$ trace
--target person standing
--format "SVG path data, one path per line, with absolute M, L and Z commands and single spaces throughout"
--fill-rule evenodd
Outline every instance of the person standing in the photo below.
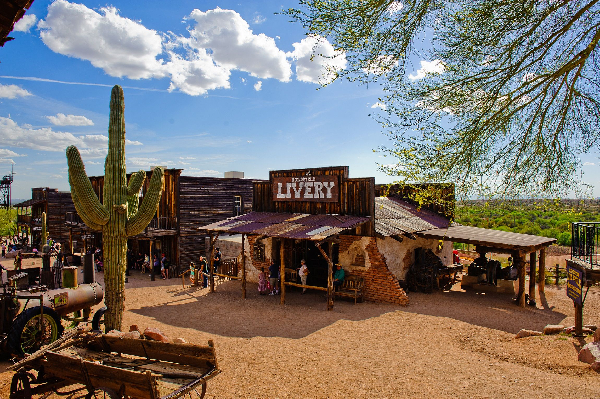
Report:
M 2 246 L 2 258 L 5 258 L 6 256 L 6 245 L 3 241 Z
M 208 268 L 208 264 L 206 259 L 204 256 L 200 255 L 199 260 L 199 266 L 198 271 L 202 276 L 202 288 L 207 288 L 208 286 L 208 277 L 207 275 L 209 271 Z
M 338 287 L 342 285 L 345 277 L 345 272 L 340 263 L 336 264 L 336 270 L 333 276 L 333 285 L 334 291 L 336 291 Z
M 221 253 L 219 247 L 215 247 L 216 250 L 213 261 L 213 273 L 218 273 L 220 269 L 221 261 L 222 254 Z
M 21 270 L 22 266 L 22 257 L 21 252 L 22 251 L 18 250 L 15 257 L 14 264 L 14 270 Z
M 303 286 L 306 286 L 307 282 L 307 278 L 309 271 L 304 259 L 302 259 L 300 268 L 298 270 L 298 275 L 300 276 L 301 282 Z M 303 287 L 303 290 L 301 294 L 305 294 L 306 290 L 306 287 Z

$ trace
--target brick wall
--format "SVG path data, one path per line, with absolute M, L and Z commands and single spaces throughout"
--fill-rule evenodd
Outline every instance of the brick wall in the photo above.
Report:
M 346 252 L 355 241 L 360 240 L 367 240 L 361 245 L 364 245 L 365 255 L 365 267 L 355 267 L 343 265 L 349 274 L 361 277 L 365 280 L 365 299 L 370 301 L 395 303 L 403 305 L 408 305 L 409 301 L 408 297 L 404 290 L 400 287 L 398 280 L 390 271 L 387 266 L 385 258 L 379 251 L 377 246 L 377 242 L 374 237 L 340 236 L 341 240 L 339 248 L 340 253 Z

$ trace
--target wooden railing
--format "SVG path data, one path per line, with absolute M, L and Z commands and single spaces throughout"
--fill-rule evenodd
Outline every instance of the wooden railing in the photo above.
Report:
M 592 269 L 596 267 L 600 267 L 598 256 L 598 252 L 600 248 L 600 222 L 576 222 L 572 224 L 572 234 L 571 257 L 590 264 Z

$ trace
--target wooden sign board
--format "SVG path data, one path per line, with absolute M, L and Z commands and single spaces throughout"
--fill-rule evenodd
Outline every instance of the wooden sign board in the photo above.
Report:
M 273 193 L 273 201 L 297 201 L 320 202 L 339 202 L 339 177 L 334 175 L 319 175 L 317 176 L 285 177 L 273 177 L 272 181 Z
M 574 301 L 575 304 L 582 305 L 582 297 L 583 275 L 583 271 L 569 266 L 567 264 L 567 296 Z

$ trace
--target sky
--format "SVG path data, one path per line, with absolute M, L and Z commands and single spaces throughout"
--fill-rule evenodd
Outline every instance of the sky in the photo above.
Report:
M 29 199 L 32 187 L 49 187 L 69 191 L 65 148 L 76 144 L 82 155 L 88 176 L 103 175 L 104 158 L 107 152 L 110 91 L 115 84 L 122 85 L 125 94 L 126 158 L 128 172 L 159 166 L 182 169 L 182 175 L 223 177 L 225 171 L 243 171 L 246 178 L 267 179 L 270 170 L 348 165 L 351 177 L 375 177 L 377 183 L 391 183 L 394 179 L 378 170 L 378 166 L 394 162 L 375 149 L 391 144 L 373 117 L 381 109 L 378 100 L 383 94 L 379 86 L 337 81 L 323 87 L 318 83 L 330 83 L 332 71 L 344 67 L 344 57 L 336 57 L 335 63 L 319 54 L 333 55 L 333 48 L 326 39 L 307 37 L 301 26 L 278 12 L 298 5 L 296 1 L 144 1 L 80 2 L 36 0 L 11 34 L 16 39 L 0 47 L 0 177 L 14 170 L 12 198 Z M 600 197 L 600 176 L 597 157 L 591 156 L 583 161 L 584 180 L 597 186 L 593 194 Z M 419 78 L 436 66 L 432 60 L 415 60 L 410 76 Z

